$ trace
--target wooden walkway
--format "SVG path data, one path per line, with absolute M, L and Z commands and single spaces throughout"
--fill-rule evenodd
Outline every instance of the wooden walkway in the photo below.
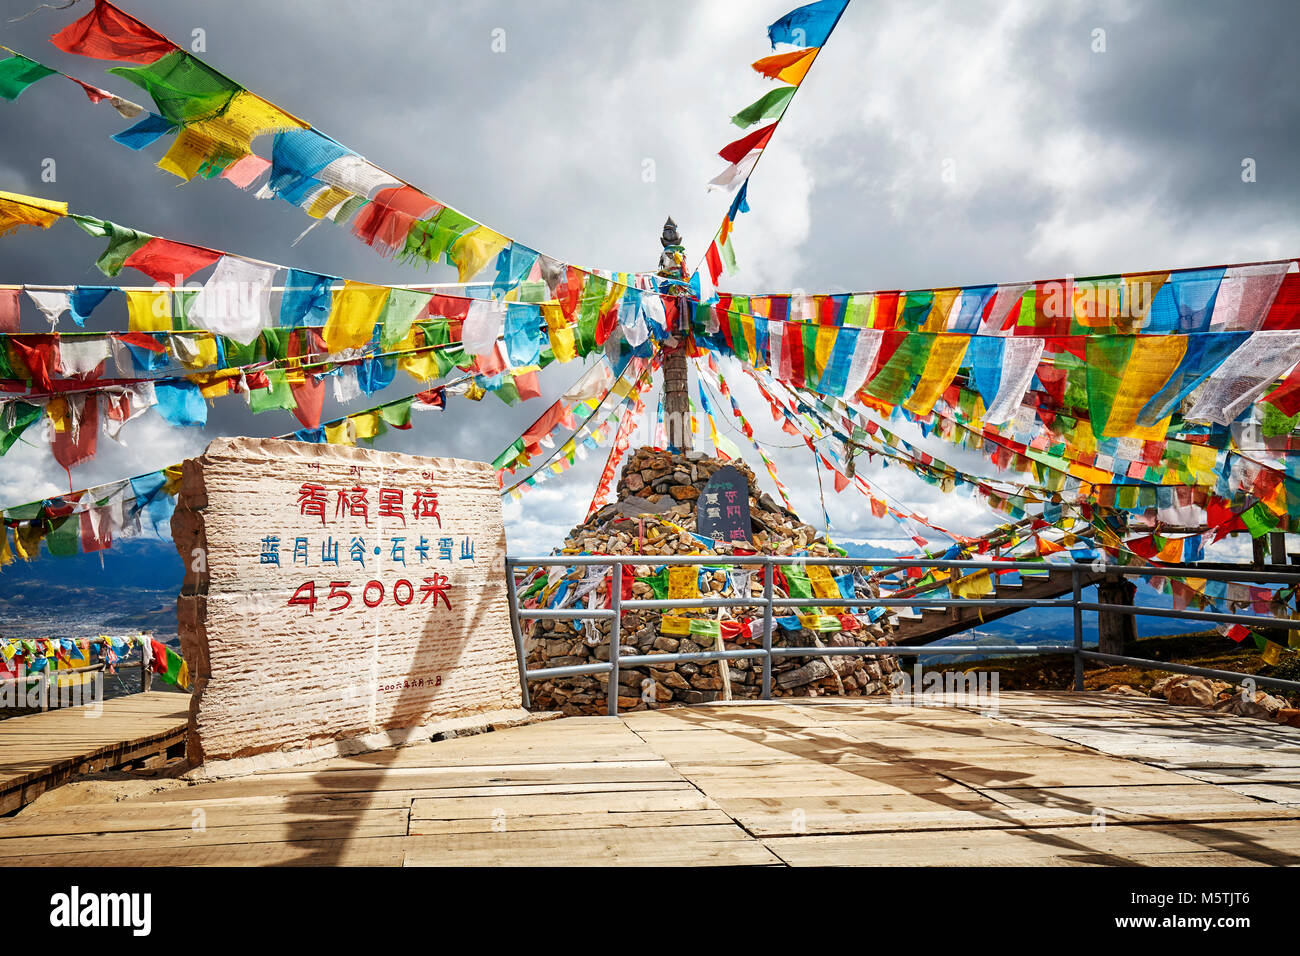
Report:
M 1300 863 L 1300 730 L 1139 699 L 1089 694 L 1006 692 L 993 715 L 975 708 L 895 706 L 884 700 L 715 705 L 599 717 L 568 718 L 228 780 L 157 790 L 157 780 L 114 798 L 74 783 L 47 809 L 39 803 L 0 823 L 0 863 L 10 865 L 192 865 L 215 864 L 508 865 L 513 864 L 736 865 L 1268 865 Z
M 100 711 L 87 707 L 74 707 L 0 720 L 0 813 L 9 813 L 30 803 L 47 790 L 67 780 L 72 774 L 115 769 L 153 758 L 165 758 L 169 750 L 182 755 L 188 717 L 189 697 L 178 693 L 148 692 L 105 701 Z

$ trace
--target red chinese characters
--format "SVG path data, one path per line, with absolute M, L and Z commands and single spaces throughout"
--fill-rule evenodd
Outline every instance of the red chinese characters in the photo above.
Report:
M 427 518 L 433 518 L 437 520 L 439 528 L 443 527 L 438 512 L 438 493 L 426 490 L 415 490 L 412 508 L 413 515 L 416 519 Z
M 319 517 L 322 525 L 326 522 L 325 512 L 327 497 L 324 485 L 312 483 L 305 483 L 300 487 L 298 502 L 301 516 Z
M 377 517 L 391 517 L 399 519 L 405 527 L 406 518 L 402 511 L 404 495 L 403 489 L 381 488 L 378 493 L 378 506 Z
M 408 514 L 406 510 L 406 489 L 385 486 L 371 489 L 359 484 L 333 488 L 317 482 L 304 482 L 297 491 L 297 502 L 301 516 L 319 519 L 322 525 L 329 525 L 331 517 L 341 523 L 358 517 L 365 527 L 370 527 L 371 507 L 374 503 L 374 517 L 393 519 L 408 528 Z M 430 520 L 442 529 L 438 492 L 426 487 L 412 491 L 409 519 L 417 522 Z M 329 506 L 332 500 L 334 505 L 332 517 Z
M 330 581 L 328 593 L 322 597 L 317 595 L 317 581 L 309 580 L 299 585 L 288 599 L 286 604 L 305 608 L 305 613 L 314 613 L 319 605 L 328 614 L 340 612 L 352 606 L 355 593 L 366 608 L 374 609 L 388 601 L 403 609 L 413 604 L 417 589 L 410 579 L 400 578 L 390 588 L 386 588 L 383 582 L 373 579 L 364 583 L 357 593 L 351 581 Z M 423 579 L 418 589 L 420 597 L 417 607 L 430 603 L 435 607 L 440 603 L 449 611 L 453 608 L 451 597 L 452 586 L 446 575 L 435 573 Z
M 360 486 L 355 486 L 349 489 L 338 489 L 335 517 L 360 517 L 367 526 L 369 525 L 369 507 L 366 489 Z

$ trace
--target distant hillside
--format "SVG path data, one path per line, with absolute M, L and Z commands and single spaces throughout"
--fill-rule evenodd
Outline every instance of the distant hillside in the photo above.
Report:
M 60 559 L 48 557 L 29 563 L 18 561 L 0 570 L 0 635 L 7 637 L 35 637 L 50 636 L 81 637 L 99 634 L 147 631 L 164 639 L 176 633 L 175 599 L 183 576 L 183 567 L 172 543 L 143 537 L 115 543 L 102 562 L 98 552 Z

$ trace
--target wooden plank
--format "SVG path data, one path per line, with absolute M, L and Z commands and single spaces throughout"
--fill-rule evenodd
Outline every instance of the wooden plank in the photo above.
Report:
M 445 797 L 415 798 L 411 805 L 411 821 L 425 820 L 491 819 L 500 811 L 511 817 L 532 814 L 615 812 L 629 813 L 716 809 L 717 804 L 693 788 L 665 790 L 610 791 L 576 794 L 534 794 L 501 796 L 490 794 L 474 797 Z
M 0 812 L 9 812 L 30 802 L 49 788 L 84 770 L 117 768 L 146 757 L 164 754 L 169 748 L 183 743 L 188 719 L 189 696 L 165 692 L 151 692 L 105 701 L 98 708 L 76 707 L 0 720 Z
M 307 840 L 340 839 L 404 835 L 407 831 L 407 809 L 369 810 L 349 818 L 317 819 L 200 828 L 148 828 L 148 817 L 139 816 L 140 829 L 80 834 L 75 841 L 69 841 L 65 834 L 35 837 L 12 837 L 0 839 L 0 859 L 7 865 L 22 865 L 21 861 L 48 853 L 67 852 L 92 854 L 137 849 L 174 850 L 178 856 L 195 847 L 233 844 L 280 844 Z
M 505 815 L 485 818 L 444 820 L 436 819 L 411 820 L 409 835 L 433 835 L 437 834 L 574 830 L 607 830 L 625 828 L 646 828 L 689 827 L 733 824 L 732 818 L 718 809 L 693 810 Z
M 1212 851 L 1223 865 L 1247 865 L 1255 863 L 1294 865 L 1300 861 L 1300 820 L 1277 825 L 1234 823 L 1209 825 L 1075 827 L 1048 829 L 939 831 L 930 833 L 891 833 L 772 838 L 763 843 L 790 865 L 920 865 L 943 866 L 1061 865 L 1142 865 L 1157 856 L 1167 864 L 1181 854 L 1194 854 L 1201 858 Z
M 405 865 L 470 866 L 536 865 L 541 860 L 548 866 L 580 866 L 603 865 L 641 866 L 768 865 L 780 862 L 765 846 L 734 825 L 609 829 L 519 831 L 439 834 L 433 837 L 411 837 L 405 851 Z

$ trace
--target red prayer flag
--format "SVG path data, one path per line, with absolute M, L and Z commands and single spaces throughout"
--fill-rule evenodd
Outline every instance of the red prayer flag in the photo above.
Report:
M 166 346 L 151 334 L 138 332 L 126 332 L 124 333 L 113 333 L 112 337 L 126 344 L 145 349 L 152 352 L 162 352 L 166 350 Z
M 753 150 L 764 148 L 774 133 L 777 124 L 774 123 L 759 129 L 729 144 L 719 151 L 719 156 L 730 163 L 736 164 Z
M 706 254 L 706 263 L 708 267 L 712 283 L 716 285 L 721 274 L 723 267 L 718 248 L 716 243 L 711 243 Z
M 324 381 L 315 378 L 309 371 L 304 371 L 302 382 L 290 382 L 290 390 L 295 400 L 294 415 L 305 428 L 312 429 L 320 426 L 325 389 Z M 317 341 L 320 334 L 312 330 L 295 330 L 289 334 L 287 358 L 298 358 L 306 353 L 326 351 L 323 341 Z M 304 350 L 301 331 L 309 332 L 310 336 L 309 344 Z
M 369 245 L 377 248 L 385 255 L 390 254 L 403 247 L 414 222 L 430 215 L 442 208 L 440 204 L 413 187 L 404 185 L 381 190 L 361 211 L 352 228 L 353 234 Z
M 18 332 L 20 325 L 20 289 L 0 289 L 0 333 L 9 333 Z
M 105 0 L 96 0 L 94 9 L 49 38 L 56 47 L 66 52 L 98 59 L 148 64 L 179 48 L 169 40 Z
M 149 240 L 125 259 L 124 264 L 142 272 L 159 284 L 181 284 L 197 271 L 216 262 L 223 254 L 213 250 L 156 237 Z
M 73 77 L 67 77 L 82 88 L 92 103 L 96 105 L 113 96 L 106 91 L 90 85 Z
M 440 387 L 416 393 L 415 397 L 423 404 L 445 409 L 445 390 Z
M 46 392 L 55 391 L 51 376 L 59 372 L 58 336 L 54 334 L 28 335 L 8 339 L 12 354 L 18 358 L 27 369 L 33 389 Z M 14 371 L 21 376 L 21 368 Z
M 95 393 L 90 393 L 85 396 L 82 406 L 80 419 L 75 436 L 71 425 L 63 432 L 55 431 L 51 442 L 52 453 L 56 461 L 66 469 L 90 459 L 96 454 L 99 427 L 98 397 Z M 73 403 L 69 400 L 69 417 L 75 414 Z
M 537 371 L 530 371 L 525 373 L 514 375 L 515 386 L 521 400 L 528 400 L 540 397 L 541 393 Z
M 111 526 L 108 521 L 102 521 L 97 534 L 91 511 L 87 511 L 80 514 L 80 533 L 81 549 L 83 553 L 90 553 L 111 548 L 112 544 Z
M 1261 326 L 1261 330 L 1289 330 L 1297 328 L 1300 318 L 1300 273 L 1292 272 L 1286 274 Z

